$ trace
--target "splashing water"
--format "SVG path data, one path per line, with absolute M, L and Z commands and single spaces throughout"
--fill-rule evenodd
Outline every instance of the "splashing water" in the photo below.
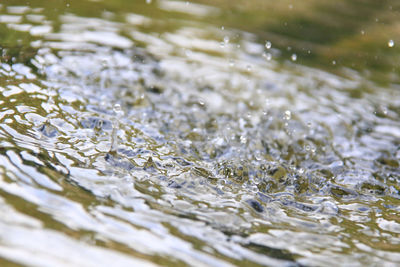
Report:
M 219 13 L 218 9 L 191 3 L 189 12 L 177 1 L 160 1 L 157 11 L 161 17 L 149 13 L 133 14 L 122 11 L 116 16 L 87 17 L 71 11 L 52 16 L 39 7 L 1 8 L 0 24 L 30 40 L 28 47 L 17 47 L 18 53 L 4 49 L 0 69 L 0 202 L 0 256 L 6 262 L 42 266 L 100 265 L 139 266 L 173 265 L 228 266 L 268 265 L 273 266 L 352 264 L 395 264 L 400 262 L 399 244 L 400 223 L 398 219 L 400 179 L 400 97 L 398 89 L 380 87 L 355 74 L 345 78 L 309 67 L 277 62 L 270 42 L 258 44 L 249 32 L 230 39 L 239 31 L 224 29 L 206 22 L 191 23 L 175 18 L 177 13 L 201 18 L 206 13 Z M 138 4 L 138 11 L 150 1 Z M 297 61 L 297 54 L 291 54 L 292 61 Z M 221 49 L 220 40 L 226 45 Z

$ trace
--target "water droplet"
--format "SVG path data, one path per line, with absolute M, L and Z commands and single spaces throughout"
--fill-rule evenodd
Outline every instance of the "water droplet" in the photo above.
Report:
M 291 118 L 291 111 L 287 110 L 286 109 L 284 119 L 286 120 L 290 120 Z
M 365 33 L 365 31 L 363 30 L 361 30 L 361 34 L 364 35 Z
M 333 65 L 336 65 L 336 61 L 334 59 L 332 62 Z
M 268 61 L 270 61 L 272 57 L 271 53 L 263 53 L 263 57 Z
M 389 48 L 390 47 L 394 47 L 395 44 L 393 40 L 389 40 L 388 43 Z
M 146 0 L 146 4 L 150 4 L 152 1 L 153 0 Z
M 292 54 L 291 59 L 292 61 L 296 61 L 297 59 L 297 55 L 296 54 Z
M 257 161 L 261 161 L 263 158 L 263 156 L 261 152 L 257 151 L 255 154 L 255 158 Z
M 268 40 L 265 44 L 266 49 L 270 49 L 272 47 L 272 43 L 269 41 Z
M 225 47 L 225 43 L 224 42 L 220 42 L 220 47 L 223 48 Z
M 230 67 L 234 67 L 235 65 L 235 61 L 232 59 L 229 60 L 229 65 Z
M 251 72 L 252 68 L 251 65 L 247 65 L 246 68 L 248 72 Z
M 221 30 L 224 30 L 225 29 L 223 25 L 221 28 Z
M 113 108 L 113 110 L 117 115 L 121 113 L 122 111 L 121 105 L 119 104 L 115 104 Z
M 225 44 L 228 44 L 230 40 L 231 39 L 227 36 L 225 36 L 224 39 L 223 39 Z
M 247 138 L 244 136 L 240 136 L 240 141 L 243 145 L 244 144 L 247 142 Z

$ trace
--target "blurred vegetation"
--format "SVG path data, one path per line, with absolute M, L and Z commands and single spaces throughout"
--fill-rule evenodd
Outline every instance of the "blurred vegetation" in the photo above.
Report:
M 273 48 L 277 48 L 282 52 L 281 60 L 288 60 L 293 53 L 297 54 L 297 63 L 309 65 L 333 72 L 343 73 L 343 69 L 350 68 L 358 71 L 370 79 L 387 84 L 400 81 L 399 75 L 400 49 L 400 2 L 395 0 L 304 0 L 300 1 L 286 0 L 275 1 L 271 0 L 194 0 L 191 2 L 217 7 L 221 10 L 218 15 L 212 14 L 207 18 L 188 17 L 188 15 L 177 12 L 167 13 L 155 7 L 160 0 L 153 0 L 151 4 L 147 4 L 145 0 L 114 0 L 100 1 L 78 0 L 2 0 L 2 6 L 29 5 L 33 7 L 45 7 L 44 13 L 57 30 L 58 15 L 65 13 L 72 13 L 82 16 L 100 17 L 105 11 L 113 14 L 113 20 L 123 20 L 125 13 L 139 13 L 161 21 L 167 19 L 170 23 L 161 23 L 149 30 L 160 32 L 176 26 L 174 20 L 181 18 L 210 23 L 218 27 L 232 28 L 254 33 L 257 37 L 259 43 L 271 42 Z M 6 32 L 5 25 L 0 25 L 0 33 L 1 37 L 0 46 L 9 47 L 16 45 L 21 46 L 30 42 L 31 38 L 15 32 Z M 388 47 L 389 39 L 394 41 L 394 47 Z
M 373 80 L 384 83 L 399 82 L 399 76 L 400 14 L 400 2 L 395 0 L 339 0 L 335 1 L 327 0 L 304 0 L 300 1 L 286 0 L 275 1 L 269 0 L 198 0 L 194 2 L 221 7 L 222 13 L 218 22 L 228 27 L 238 28 L 256 34 L 260 42 L 269 41 L 284 54 L 283 58 L 288 58 L 291 54 L 296 53 L 298 62 L 333 71 L 340 71 L 344 67 L 359 71 Z M 394 47 L 387 46 L 390 40 L 394 41 Z

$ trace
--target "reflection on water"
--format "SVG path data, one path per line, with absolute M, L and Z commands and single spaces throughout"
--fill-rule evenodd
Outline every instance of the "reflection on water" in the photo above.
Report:
M 399 218 L 400 96 L 397 88 L 381 88 L 354 71 L 348 70 L 345 78 L 316 69 L 277 60 L 283 51 L 250 33 L 207 22 L 207 18 L 223 14 L 222 8 L 184 2 L 166 0 L 131 3 L 129 9 L 120 7 L 122 1 L 96 3 L 71 1 L 70 6 L 54 9 L 59 4 L 1 5 L 0 32 L 4 33 L 0 74 L 0 202 L 0 254 L 4 261 L 36 266 L 107 265 L 129 266 L 164 265 L 231 266 L 263 265 L 274 266 L 350 264 L 399 264 L 400 223 Z M 298 54 L 292 53 L 291 59 L 297 62 Z

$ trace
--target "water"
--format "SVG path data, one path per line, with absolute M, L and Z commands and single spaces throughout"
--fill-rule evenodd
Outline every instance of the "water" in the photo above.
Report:
M 279 42 L 267 45 L 265 40 L 254 33 L 215 22 L 223 11 L 223 4 L 211 6 L 191 2 L 165 1 L 136 1 L 128 5 L 123 1 L 94 2 L 72 1 L 65 7 L 55 2 L 36 1 L 27 6 L 24 2 L 6 1 L 0 7 L 0 30 L 3 34 L 0 74 L 0 202 L 0 263 L 34 266 L 173 266 L 247 266 L 252 265 L 275 266 L 388 265 L 400 264 L 399 178 L 400 142 L 400 95 L 397 83 L 378 84 L 369 76 L 340 63 L 340 72 L 299 64 L 307 58 L 294 50 L 279 49 Z M 395 70 L 384 75 L 397 79 Z M 391 46 L 386 37 L 381 46 Z M 289 12 L 298 10 L 295 4 Z

